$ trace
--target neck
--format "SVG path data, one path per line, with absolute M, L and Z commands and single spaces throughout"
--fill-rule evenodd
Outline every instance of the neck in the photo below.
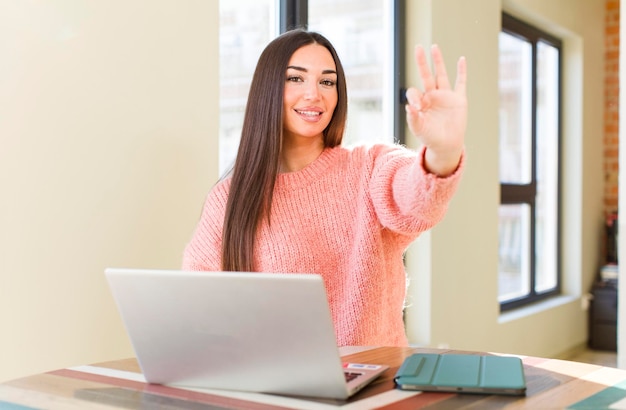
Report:
M 282 147 L 280 172 L 293 172 L 301 170 L 317 159 L 324 149 L 323 139 L 319 138 L 315 138 L 306 141 L 302 141 L 296 144 L 289 142 L 285 142 Z

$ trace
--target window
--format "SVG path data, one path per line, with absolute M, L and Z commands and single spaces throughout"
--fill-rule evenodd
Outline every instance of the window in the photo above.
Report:
M 220 0 L 220 175 L 231 167 L 235 158 L 238 145 L 249 86 L 257 60 L 265 45 L 279 33 L 295 27 L 303 27 L 319 32 L 328 38 L 336 48 L 346 73 L 349 100 L 347 130 L 343 140 L 346 145 L 367 141 L 403 142 L 404 116 L 402 83 L 403 60 L 403 30 L 400 26 L 402 0 L 250 0 L 242 1 Z
M 498 299 L 503 311 L 540 300 L 560 292 L 560 211 L 560 121 L 561 43 L 558 39 L 504 13 L 499 41 L 500 65 L 499 84 L 500 97 L 499 130 L 499 174 L 501 190 L 501 198 L 499 210 L 499 274 Z
M 219 171 L 221 175 L 233 165 L 238 147 L 247 97 L 254 70 L 258 59 L 262 51 L 269 41 L 276 36 L 275 20 L 276 10 L 275 0 L 240 0 L 236 1 L 220 0 L 219 59 L 220 78 L 219 155 Z

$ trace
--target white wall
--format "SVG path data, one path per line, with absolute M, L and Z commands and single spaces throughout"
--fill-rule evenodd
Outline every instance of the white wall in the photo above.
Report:
M 411 52 L 415 43 L 439 43 L 444 51 L 449 73 L 454 72 L 457 57 L 464 54 L 468 60 L 469 125 L 466 140 L 467 166 L 463 181 L 444 221 L 413 245 L 407 258 L 411 279 L 407 327 L 410 341 L 415 344 L 547 356 L 558 356 L 587 343 L 587 311 L 583 309 L 581 297 L 589 290 L 599 265 L 603 220 L 603 158 L 602 154 L 604 51 L 604 2 L 583 0 L 419 0 L 408 2 L 407 54 Z M 497 267 L 499 183 L 498 173 L 498 35 L 501 26 L 500 16 L 503 9 L 563 38 L 567 74 L 563 86 L 564 116 L 563 130 L 564 158 L 564 253 L 562 259 L 564 270 L 564 296 L 538 306 L 500 315 L 497 299 Z M 409 82 L 417 83 L 417 72 L 413 61 L 409 60 Z
M 205 194 L 217 177 L 218 89 L 218 2 L 199 0 L 117 0 L 95 1 L 71 0 L 0 0 L 0 381 L 54 368 L 131 356 L 132 353 L 102 273 L 106 266 L 173 268 L 180 266 L 181 254 L 197 220 Z

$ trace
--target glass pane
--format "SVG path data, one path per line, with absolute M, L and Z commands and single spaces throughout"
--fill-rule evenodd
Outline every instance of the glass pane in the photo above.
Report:
M 240 0 L 236 1 L 220 0 L 220 27 L 219 38 L 220 60 L 220 112 L 219 167 L 221 175 L 233 165 L 237 150 L 241 132 L 244 111 L 250 84 L 257 61 L 262 51 L 269 41 L 277 35 L 275 20 L 275 0 Z
M 347 127 L 344 144 L 366 141 L 393 141 L 393 97 L 394 93 L 392 84 L 393 66 L 393 48 L 392 5 L 390 0 L 308 0 L 309 29 L 320 32 L 333 43 L 342 62 L 346 73 L 349 102 Z
M 500 102 L 499 125 L 500 179 L 501 183 L 525 184 L 530 182 L 532 177 L 532 112 L 532 47 L 530 43 L 501 31 L 499 38 L 499 82 Z
M 501 302 L 525 296 L 530 293 L 530 210 L 530 206 L 526 204 L 515 204 L 513 205 L 501 205 L 499 209 L 499 275 L 498 300 Z
M 539 42 L 537 47 L 537 163 L 536 234 L 536 281 L 535 292 L 541 292 L 553 289 L 557 286 L 557 238 L 558 216 L 558 175 L 559 163 L 558 151 L 559 143 L 558 139 L 559 131 L 559 50 L 545 43 Z

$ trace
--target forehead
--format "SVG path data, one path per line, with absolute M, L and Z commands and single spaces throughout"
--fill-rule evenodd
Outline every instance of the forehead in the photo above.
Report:
M 318 71 L 331 70 L 335 71 L 336 69 L 335 63 L 329 50 L 318 44 L 309 44 L 297 49 L 292 55 L 289 61 L 289 66 L 295 66 Z

